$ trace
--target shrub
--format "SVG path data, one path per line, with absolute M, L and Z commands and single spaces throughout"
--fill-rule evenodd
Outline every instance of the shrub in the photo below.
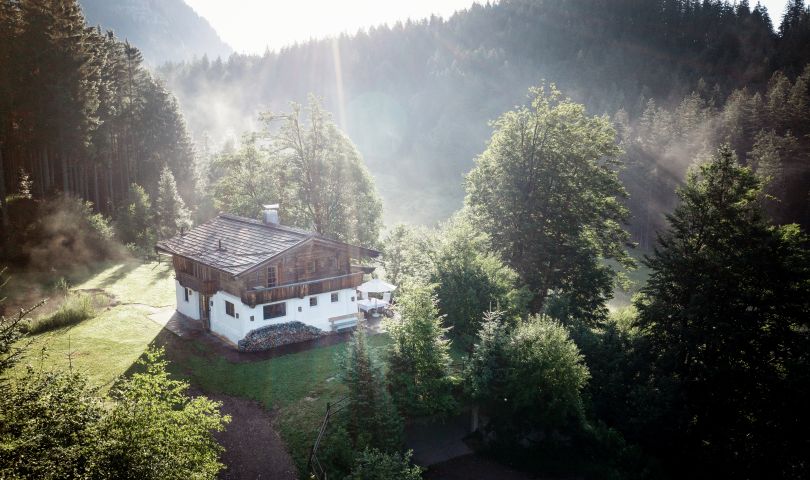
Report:
M 73 293 L 66 296 L 64 303 L 51 315 L 36 320 L 32 322 L 29 328 L 29 334 L 37 334 L 69 326 L 74 325 L 95 316 L 94 298 L 90 295 Z
M 375 449 L 367 449 L 358 454 L 355 460 L 355 464 L 350 475 L 344 480 L 418 480 L 422 478 L 420 466 L 411 465 L 410 458 L 413 453 L 409 451 L 403 454 L 396 453 L 388 454 Z
M 125 379 L 107 396 L 100 396 L 98 390 L 90 386 L 86 377 L 79 373 L 65 371 L 43 372 L 29 368 L 28 374 L 15 379 L 4 386 L 0 403 L 0 478 L 28 479 L 55 478 L 172 480 L 199 479 L 215 479 L 223 466 L 218 459 L 223 450 L 213 437 L 214 432 L 222 431 L 229 418 L 220 414 L 221 404 L 200 396 L 187 396 L 188 384 L 169 378 L 162 350 L 149 349 L 139 365 L 144 371 Z
M 581 354 L 563 326 L 547 317 L 532 316 L 510 331 L 504 328 L 499 315 L 489 315 L 485 320 L 480 343 L 476 345 L 466 373 L 468 390 L 491 419 L 489 426 L 500 444 L 512 446 L 521 444 L 530 438 L 553 436 L 580 421 L 583 413 L 581 393 L 590 376 Z

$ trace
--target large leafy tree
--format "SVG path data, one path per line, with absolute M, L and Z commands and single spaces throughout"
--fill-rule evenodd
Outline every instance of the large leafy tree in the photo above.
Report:
M 436 235 L 433 230 L 423 226 L 414 226 L 402 224 L 396 224 L 388 233 L 382 241 L 382 263 L 386 280 L 397 286 L 406 285 L 413 282 L 422 283 L 429 281 L 429 277 L 433 267 L 433 252 L 435 251 Z
M 446 224 L 442 230 L 435 249 L 433 267 L 430 275 L 431 281 L 437 285 L 436 292 L 439 310 L 445 317 L 446 323 L 452 327 L 450 334 L 465 347 L 471 347 L 478 334 L 482 315 L 490 309 L 502 309 L 511 319 L 525 313 L 531 294 L 520 285 L 520 280 L 515 271 L 504 264 L 498 256 L 490 251 L 488 236 L 476 231 L 470 219 L 463 215 L 458 215 Z
M 515 269 L 534 294 L 533 311 L 540 311 L 549 296 L 572 298 L 568 315 L 586 319 L 597 319 L 606 316 L 605 302 L 612 293 L 614 270 L 604 262 L 609 258 L 629 267 L 631 261 L 624 249 L 628 236 L 622 226 L 628 215 L 620 200 L 627 195 L 617 175 L 619 150 L 615 131 L 607 117 L 587 117 L 584 106 L 565 99 L 553 86 L 532 88 L 530 92 L 531 104 L 503 114 L 494 124 L 495 131 L 485 151 L 477 158 L 475 167 L 467 176 L 467 204 L 481 229 L 491 236 L 493 245 L 511 267 Z
M 399 409 L 406 415 L 421 416 L 450 413 L 457 407 L 451 391 L 454 382 L 449 369 L 451 361 L 449 352 L 450 342 L 446 337 L 446 329 L 443 327 L 432 285 L 410 285 L 398 299 L 397 307 L 402 319 L 398 321 L 392 321 L 386 326 L 393 342 L 387 359 L 388 365 L 387 377 L 390 390 Z
M 243 136 L 242 146 L 237 150 L 226 149 L 214 158 L 209 166 L 209 181 L 213 187 L 213 204 L 216 210 L 258 219 L 262 215 L 263 205 L 268 204 L 279 203 L 285 207 L 288 203 L 285 196 L 286 190 L 281 187 L 283 166 L 277 158 L 271 158 L 257 143 L 258 137 L 254 134 Z
M 283 117 L 281 128 L 271 136 L 273 155 L 279 156 L 286 167 L 279 183 L 288 190 L 280 209 L 282 217 L 298 226 L 309 228 L 323 235 L 340 240 L 372 247 L 377 243 L 381 225 L 382 205 L 373 180 L 356 148 L 349 139 L 335 124 L 315 96 L 310 96 L 309 103 L 305 109 L 294 103 L 291 112 Z M 264 118 L 269 123 L 278 116 L 269 115 Z
M 669 218 L 670 227 L 661 237 L 653 255 L 645 260 L 652 272 L 642 297 L 636 302 L 639 326 L 648 338 L 654 384 L 668 413 L 653 426 L 662 448 L 673 457 L 703 460 L 694 463 L 703 473 L 716 472 L 723 476 L 774 477 L 800 477 L 808 474 L 807 452 L 810 447 L 805 433 L 810 423 L 804 400 L 810 396 L 808 322 L 810 315 L 810 262 L 806 237 L 795 224 L 775 228 L 766 221 L 761 204 L 762 181 L 748 168 L 740 166 L 729 147 L 721 147 L 711 160 L 692 171 L 679 194 L 681 203 Z

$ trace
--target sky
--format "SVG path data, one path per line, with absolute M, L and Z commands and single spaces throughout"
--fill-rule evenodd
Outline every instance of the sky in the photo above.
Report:
M 447 18 L 458 10 L 468 8 L 474 0 L 259 0 L 185 0 L 196 12 L 207 19 L 223 40 L 237 51 L 243 53 L 262 53 L 268 48 L 275 50 L 298 41 L 337 35 L 344 32 L 354 34 L 358 29 L 385 23 L 392 24 L 399 20 L 426 18 L 433 14 Z M 787 0 L 760 0 L 768 9 L 774 25 L 778 27 Z M 749 0 L 753 8 L 757 0 Z
M 337 35 L 343 32 L 354 34 L 358 29 L 387 23 L 392 24 L 399 20 L 426 18 L 433 14 L 447 18 L 457 10 L 468 8 L 474 1 L 470 0 L 248 0 L 185 0 L 197 13 L 207 19 L 222 39 L 240 53 L 263 53 L 268 46 L 273 51 L 298 41 Z

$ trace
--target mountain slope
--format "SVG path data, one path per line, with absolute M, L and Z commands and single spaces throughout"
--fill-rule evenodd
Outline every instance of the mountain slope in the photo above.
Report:
M 147 62 L 153 65 L 158 65 L 168 61 L 183 61 L 206 55 L 210 58 L 226 57 L 232 53 L 232 48 L 222 41 L 210 24 L 182 0 L 80 0 L 88 24 L 99 25 L 104 29 L 113 29 L 119 38 L 126 39 L 141 50 Z
M 254 128 L 258 112 L 287 110 L 289 101 L 304 102 L 309 91 L 318 95 L 359 148 L 380 188 L 388 220 L 431 222 L 446 217 L 460 206 L 463 195 L 462 175 L 472 167 L 474 156 L 482 151 L 492 131 L 488 122 L 525 100 L 528 87 L 544 81 L 556 83 L 565 95 L 585 104 L 593 114 L 614 113 L 623 108 L 635 122 L 653 98 L 659 106 L 673 107 L 694 90 L 720 104 L 736 88 L 762 89 L 776 68 L 794 75 L 810 60 L 810 48 L 795 47 L 805 37 L 793 35 L 795 42 L 775 33 L 767 12 L 760 7 L 750 8 L 747 2 L 732 3 L 715 0 L 503 0 L 495 4 L 476 5 L 445 20 L 439 18 L 375 28 L 354 35 L 309 42 L 259 56 L 234 55 L 226 61 L 202 61 L 164 66 L 160 72 L 179 99 L 194 136 L 215 145 L 229 134 L 236 137 L 247 128 Z M 800 57 L 781 62 L 787 46 Z

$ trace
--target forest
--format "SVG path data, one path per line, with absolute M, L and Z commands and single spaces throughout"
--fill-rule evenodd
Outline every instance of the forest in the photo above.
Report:
M 473 6 L 446 19 L 434 17 L 298 44 L 259 56 L 242 54 L 148 67 L 138 47 L 87 21 L 77 0 L 0 0 L 0 467 L 2 478 L 223 478 L 231 445 L 218 441 L 241 418 L 222 409 L 234 396 L 271 412 L 298 478 L 397 479 L 444 478 L 414 460 L 407 431 L 469 415 L 479 427 L 464 440 L 482 458 L 531 478 L 806 478 L 810 469 L 810 415 L 804 403 L 810 394 L 810 9 L 802 0 L 789 0 L 783 18 L 773 20 L 762 5 L 714 0 L 509 0 Z M 282 224 L 381 252 L 374 275 L 397 285 L 393 318 L 381 321 L 382 334 L 359 326 L 344 342 L 291 355 L 230 362 L 197 338 L 161 337 L 150 317 L 174 301 L 174 280 L 154 246 L 224 212 L 259 220 L 267 204 L 278 204 Z M 339 397 L 347 404 L 325 429 L 319 421 Z M 132 360 L 111 375 L 106 369 L 126 353 Z M 270 377 L 298 387 L 278 394 Z M 67 346 L 51 364 L 48 344 Z M 319 443 L 318 470 L 311 463 L 315 437 Z
M 483 150 L 491 132 L 488 123 L 504 111 L 525 102 L 525 91 L 542 80 L 555 85 L 596 114 L 618 115 L 620 121 L 636 129 L 652 101 L 676 120 L 686 143 L 709 151 L 727 140 L 727 132 L 713 128 L 726 116 L 720 114 L 737 89 L 762 95 L 777 70 L 793 83 L 810 59 L 807 52 L 807 19 L 803 2 L 792 2 L 784 19 L 770 17 L 765 9 L 753 3 L 692 0 L 642 1 L 579 0 L 553 1 L 512 0 L 476 5 L 447 19 L 433 17 L 291 46 L 259 56 L 239 55 L 162 66 L 159 71 L 179 100 L 203 156 L 214 154 L 226 139 L 238 140 L 243 131 L 260 129 L 259 112 L 286 110 L 289 101 L 305 102 L 309 92 L 321 96 L 338 123 L 358 147 L 380 187 L 387 222 L 433 223 L 446 218 L 461 205 L 464 194 L 460 179 L 472 166 L 472 159 Z M 645 139 L 648 148 L 628 150 L 629 162 L 640 166 L 626 171 L 627 185 L 635 193 L 651 185 L 658 214 L 675 202 L 672 184 L 684 175 L 688 154 L 667 155 L 667 138 Z M 647 219 L 647 197 L 630 197 L 634 219 Z M 700 110 L 678 111 L 694 92 L 701 97 Z M 741 159 L 750 151 L 750 145 L 734 145 Z M 781 130 L 761 119 L 758 128 Z M 794 198 L 803 203 L 806 193 Z M 712 120 L 707 127 L 697 121 Z

